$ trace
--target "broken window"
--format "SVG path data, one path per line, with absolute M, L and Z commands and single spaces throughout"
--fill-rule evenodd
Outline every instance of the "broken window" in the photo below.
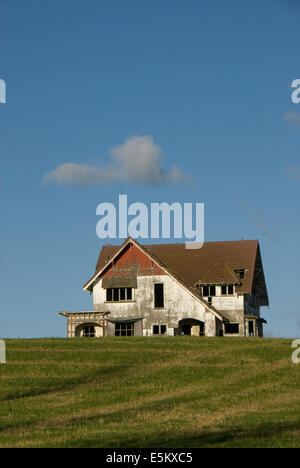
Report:
M 216 296 L 216 286 L 212 285 L 214 286 L 203 286 L 202 291 L 202 296 L 205 297 L 212 296 Z
M 124 323 L 119 323 L 115 324 L 115 336 L 134 336 L 134 323 L 132 322 L 126 322 Z
M 225 325 L 225 334 L 239 334 L 239 323 L 228 323 L 226 324 Z
M 132 300 L 132 288 L 108 288 L 106 291 L 106 301 L 109 302 L 130 301 Z
M 245 275 L 245 269 L 236 269 L 238 270 L 234 270 L 235 275 L 239 278 L 242 279 L 244 279 Z
M 164 306 L 164 285 L 161 283 L 155 283 L 154 286 L 154 307 L 157 308 L 163 308 Z
M 234 289 L 233 285 L 225 285 L 221 286 L 221 294 L 224 295 L 233 295 L 234 293 Z
M 95 337 L 95 327 L 93 326 L 85 326 L 83 329 L 83 336 L 86 337 Z
M 166 334 L 167 330 L 167 326 L 164 324 L 162 325 L 153 325 L 153 335 L 162 335 Z

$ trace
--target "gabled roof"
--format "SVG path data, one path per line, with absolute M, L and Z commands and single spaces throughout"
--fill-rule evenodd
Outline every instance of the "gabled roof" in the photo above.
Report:
M 133 242 L 152 258 L 170 274 L 179 280 L 187 288 L 195 292 L 195 285 L 200 282 L 219 283 L 234 283 L 238 281 L 237 291 L 241 293 L 251 293 L 255 289 L 260 298 L 260 305 L 269 305 L 267 291 L 260 254 L 259 244 L 257 240 L 248 240 L 217 242 L 205 242 L 202 248 L 198 249 L 186 249 L 184 244 L 155 244 L 142 246 L 136 241 L 132 239 L 128 239 L 120 246 L 113 246 L 109 245 L 102 248 L 98 259 L 94 276 L 88 281 L 84 287 L 85 290 L 91 290 L 92 285 L 95 280 L 101 273 L 122 250 L 128 242 Z M 245 277 L 241 280 L 237 280 L 233 270 L 245 269 Z M 223 276 L 225 281 L 221 281 Z
M 84 285 L 83 289 L 91 292 L 93 287 L 94 282 L 106 271 L 113 262 L 122 252 L 129 244 L 132 244 L 139 248 L 142 251 L 158 265 L 163 270 L 176 281 L 179 283 L 211 312 L 221 320 L 227 321 L 227 318 L 223 314 L 202 298 L 198 291 L 194 287 L 187 284 L 157 257 L 154 253 L 150 253 L 147 249 L 132 238 L 128 238 L 121 246 L 114 246 L 117 247 L 113 250 L 111 250 L 111 256 L 106 255 L 105 257 L 104 264 L 97 262 L 96 270 L 94 276 Z M 102 252 L 103 248 L 100 253 L 100 258 Z

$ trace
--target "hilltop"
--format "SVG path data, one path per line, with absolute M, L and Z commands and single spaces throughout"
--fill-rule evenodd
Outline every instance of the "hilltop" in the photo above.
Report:
M 98 339 L 61 339 L 7 340 L 7 364 L 0 365 L 0 447 L 157 447 L 180 448 L 205 447 L 300 447 L 300 390 L 299 367 L 291 362 L 291 340 L 275 339 L 215 338 L 182 337 L 124 338 L 114 337 Z

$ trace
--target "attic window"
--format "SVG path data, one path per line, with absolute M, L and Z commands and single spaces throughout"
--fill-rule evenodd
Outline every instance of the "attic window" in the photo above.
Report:
M 164 287 L 163 283 L 155 283 L 154 286 L 154 307 L 157 308 L 163 308 L 164 306 Z
M 106 301 L 109 302 L 130 301 L 132 300 L 132 288 L 109 288 L 107 289 L 106 290 Z
M 202 295 L 203 297 L 207 297 L 216 296 L 216 287 L 214 286 L 203 286 L 202 289 Z
M 234 289 L 233 285 L 225 285 L 221 286 L 221 294 L 224 295 L 233 295 L 234 293 Z
M 238 270 L 234 270 L 235 275 L 240 279 L 244 279 L 245 275 L 245 269 L 236 269 Z

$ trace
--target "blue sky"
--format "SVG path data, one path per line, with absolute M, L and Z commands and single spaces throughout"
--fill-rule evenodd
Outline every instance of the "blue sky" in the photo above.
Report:
M 300 106 L 291 102 L 291 82 L 300 77 L 300 0 L 212 0 L 208 1 L 148 0 L 93 0 L 11 1 L 1 0 L 0 21 L 0 76 L 7 84 L 7 104 L 0 104 L 0 192 L 1 214 L 0 245 L 0 337 L 66 336 L 66 321 L 57 314 L 58 310 L 90 309 L 93 301 L 81 288 L 93 272 L 102 241 L 96 236 L 96 206 L 105 201 L 116 202 L 119 194 L 128 194 L 129 202 L 205 202 L 205 237 L 207 241 L 221 240 L 260 239 L 271 308 L 262 311 L 269 324 L 264 328 L 267 336 L 300 337 L 299 189 L 300 185 Z M 161 151 L 162 173 L 170 174 L 174 165 L 194 183 L 172 183 L 158 179 L 146 182 L 139 174 L 134 178 L 123 175 L 112 180 L 108 177 L 83 186 L 56 183 L 55 178 L 43 184 L 45 177 L 66 163 L 72 163 L 76 169 L 100 167 L 105 172 L 113 164 L 111 150 L 134 136 L 150 136 Z

